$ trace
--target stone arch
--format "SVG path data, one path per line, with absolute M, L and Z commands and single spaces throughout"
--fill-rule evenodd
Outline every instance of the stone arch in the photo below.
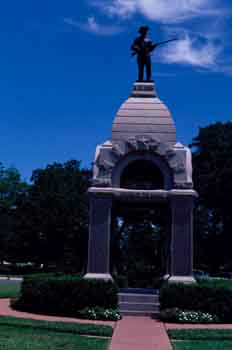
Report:
M 140 161 L 141 162 L 147 162 L 153 165 L 154 169 L 156 168 L 161 175 L 163 180 L 163 184 L 162 188 L 153 188 L 156 189 L 163 189 L 168 190 L 172 188 L 173 182 L 172 172 L 167 162 L 163 159 L 157 154 L 145 151 L 141 151 L 137 152 L 133 152 L 129 153 L 122 158 L 116 165 L 112 172 L 112 187 L 121 188 L 121 182 L 122 176 L 124 172 L 128 167 L 128 166 L 132 165 L 136 162 Z

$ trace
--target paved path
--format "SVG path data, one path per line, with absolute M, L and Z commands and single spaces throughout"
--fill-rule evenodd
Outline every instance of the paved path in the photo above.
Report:
M 131 317 L 123 317 L 123 319 L 117 323 L 115 331 L 110 346 L 110 350 L 172 350 L 171 345 L 163 324 L 148 317 Z
M 63 322 L 70 322 L 88 324 L 92 324 L 109 325 L 113 327 L 115 327 L 115 322 L 104 321 L 100 321 L 84 320 L 75 318 L 61 317 L 42 315 L 35 314 L 24 312 L 22 312 L 11 309 L 10 304 L 10 299 L 0 299 L 0 316 L 10 316 L 35 320 L 39 320 Z

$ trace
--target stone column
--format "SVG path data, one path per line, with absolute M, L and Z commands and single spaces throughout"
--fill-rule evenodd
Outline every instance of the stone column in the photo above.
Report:
M 99 192 L 99 188 L 96 193 L 90 189 L 89 193 L 90 197 L 90 212 L 89 235 L 88 260 L 87 274 L 85 276 L 86 279 L 93 279 L 112 280 L 110 273 L 110 247 L 111 225 L 112 194 L 103 193 Z
M 171 193 L 170 199 L 172 215 L 171 236 L 171 258 L 170 275 L 169 282 L 192 283 L 196 282 L 193 276 L 193 217 L 194 201 L 197 196 L 196 192 L 192 190 L 172 190 Z

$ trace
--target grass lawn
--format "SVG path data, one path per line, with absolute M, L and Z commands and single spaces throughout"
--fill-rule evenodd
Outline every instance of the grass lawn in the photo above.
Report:
M 16 298 L 19 296 L 20 292 L 20 284 L 18 283 L 12 283 L 12 281 L 8 281 L 6 280 L 4 281 L 0 281 L 0 298 Z
M 22 327 L 0 325 L 0 350 L 58 350 L 62 349 L 69 350 L 106 350 L 108 343 L 108 339 L 103 339 L 89 338 L 74 334 L 59 332 L 50 331 L 41 329 L 37 329 L 25 328 L 22 331 Z
M 173 350 L 232 350 L 232 330 L 209 330 L 203 329 L 205 330 L 169 330 L 168 333 L 171 339 L 173 347 Z
M 69 333 L 81 335 L 87 335 L 103 337 L 111 337 L 113 333 L 113 328 L 110 326 L 104 325 L 86 324 L 82 324 L 70 322 L 71 323 L 59 322 L 43 321 L 27 319 L 19 318 L 14 317 L 0 316 L 0 327 L 4 326 L 11 327 L 15 327 L 19 329 L 21 328 L 25 329 L 25 328 L 33 330 L 44 330 L 58 332 Z
M 173 350 L 231 350 L 232 348 L 232 341 L 217 341 L 213 340 L 195 341 L 189 341 L 185 340 L 187 341 L 177 341 L 172 343 L 173 347 Z M 1 350 L 1 346 L 0 348 Z
M 201 279 L 197 282 L 201 285 L 204 286 L 211 286 L 224 288 L 228 289 L 232 289 L 232 280 L 230 279 L 220 279 L 215 278 L 211 279 Z

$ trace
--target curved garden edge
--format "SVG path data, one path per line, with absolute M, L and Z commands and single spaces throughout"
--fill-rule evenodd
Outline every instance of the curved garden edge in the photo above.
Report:
M 67 322 L 71 322 L 83 324 L 107 325 L 114 327 L 115 328 L 117 322 L 109 321 L 104 321 L 86 320 L 68 317 L 50 316 L 46 315 L 42 315 L 25 312 L 18 311 L 14 310 L 10 307 L 10 299 L 8 298 L 0 299 L 0 316 L 9 316 L 28 319 L 44 321 Z

